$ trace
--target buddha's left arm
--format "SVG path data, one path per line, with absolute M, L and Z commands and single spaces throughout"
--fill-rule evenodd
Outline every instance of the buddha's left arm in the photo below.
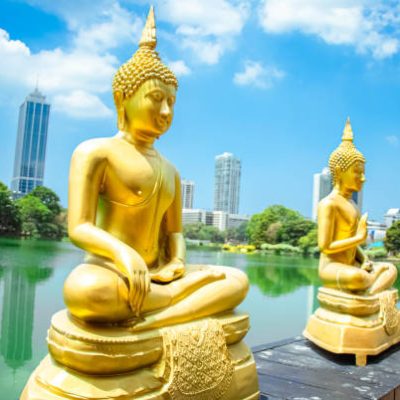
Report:
M 368 261 L 368 257 L 366 256 L 364 252 L 360 246 L 357 246 L 356 251 L 356 255 L 355 257 L 357 261 L 361 264 L 362 264 L 366 261 Z
M 186 250 L 185 242 L 183 237 L 182 218 L 181 191 L 180 175 L 175 170 L 175 196 L 173 201 L 166 214 L 166 231 L 168 238 L 168 243 L 169 249 L 170 261 L 180 261 L 183 263 L 185 262 Z

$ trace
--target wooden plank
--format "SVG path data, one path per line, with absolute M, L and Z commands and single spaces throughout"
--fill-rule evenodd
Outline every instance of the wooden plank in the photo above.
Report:
M 396 346 L 383 354 L 369 358 L 367 366 L 362 368 L 355 366 L 354 356 L 348 355 L 337 355 L 329 353 L 315 346 L 310 342 L 300 337 L 298 337 L 260 346 L 253 349 L 258 371 L 262 399 L 313 399 L 349 399 L 353 400 L 364 399 L 400 400 L 400 346 Z
M 332 375 L 333 374 L 339 375 L 343 380 L 352 382 L 355 384 L 377 386 L 381 388 L 381 393 L 392 390 L 396 386 L 396 380 L 400 385 L 400 377 L 398 367 L 399 363 L 391 363 L 390 367 L 381 366 L 378 364 L 368 365 L 362 368 L 354 366 L 354 357 L 350 356 L 333 356 L 325 351 L 322 355 L 317 351 L 320 349 L 315 349 L 306 343 L 297 343 L 295 347 L 291 344 L 281 348 L 276 351 L 270 351 L 266 350 L 257 354 L 257 357 L 294 366 L 301 368 L 309 368 L 323 370 Z
M 325 398 L 329 392 L 333 399 L 352 399 L 356 400 L 380 398 L 371 392 L 371 387 L 364 385 L 350 384 L 337 378 L 336 375 L 328 376 L 324 370 L 320 371 L 313 369 L 299 368 L 272 362 L 257 363 L 259 378 L 260 381 L 265 380 L 266 393 L 274 395 L 284 395 L 284 398 L 300 397 L 304 398 L 313 397 Z M 272 390 L 268 388 L 271 377 L 280 380 L 283 392 L 281 391 L 276 392 L 276 388 Z M 262 389 L 263 394 L 265 389 Z

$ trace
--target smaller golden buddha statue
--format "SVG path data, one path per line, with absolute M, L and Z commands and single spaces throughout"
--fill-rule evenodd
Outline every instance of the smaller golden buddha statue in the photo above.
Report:
M 391 288 L 397 277 L 397 269 L 393 264 L 382 262 L 371 262 L 360 247 L 367 240 L 367 213 L 362 216 L 352 197 L 354 192 L 360 192 L 365 181 L 365 157 L 354 147 L 352 127 L 348 118 L 345 126 L 341 144 L 330 156 L 329 167 L 332 178 L 333 189 L 329 195 L 320 201 L 318 209 L 318 243 L 321 251 L 319 269 L 319 274 L 324 286 L 319 289 L 318 299 L 321 306 L 310 319 L 304 333 L 306 337 L 327 350 L 338 353 L 352 353 L 356 355 L 357 365 L 365 365 L 367 355 L 376 354 L 399 340 L 397 301 L 397 290 Z
M 182 399 L 257 399 L 259 394 L 255 364 L 251 352 L 242 341 L 249 328 L 248 316 L 232 310 L 245 298 L 248 288 L 248 279 L 242 271 L 230 267 L 187 264 L 182 229 L 180 178 L 174 166 L 155 149 L 154 142 L 168 130 L 172 122 L 178 82 L 174 74 L 161 60 L 155 49 L 157 43 L 154 12 L 151 8 L 137 51 L 115 74 L 113 85 L 119 132 L 114 137 L 88 140 L 77 147 L 71 161 L 69 188 L 69 213 L 68 230 L 71 241 L 86 252 L 86 259 L 69 274 L 64 286 L 64 299 L 67 307 L 53 316 L 48 338 L 50 354 L 34 372 L 23 394 L 22 400 L 51 399 L 137 399 L 156 400 L 165 398 Z

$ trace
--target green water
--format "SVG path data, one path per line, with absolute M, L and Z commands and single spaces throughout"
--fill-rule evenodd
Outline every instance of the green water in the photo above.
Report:
M 0 239 L 0 310 L 1 314 L 0 331 L 0 399 L 11 400 L 17 399 L 29 376 L 47 352 L 45 338 L 52 314 L 64 307 L 62 296 L 63 282 L 68 274 L 82 259 L 83 253 L 69 243 L 38 242 Z M 316 295 L 318 283 L 316 259 L 267 255 L 249 255 L 207 251 L 189 250 L 187 260 L 191 263 L 226 265 L 237 267 L 248 274 L 251 287 L 246 299 L 238 309 L 250 313 L 251 329 L 246 338 L 247 343 L 252 346 L 293 336 L 301 333 L 308 317 L 316 307 Z

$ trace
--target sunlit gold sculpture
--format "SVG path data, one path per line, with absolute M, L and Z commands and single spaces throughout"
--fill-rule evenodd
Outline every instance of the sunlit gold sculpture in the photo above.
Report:
M 330 156 L 329 165 L 334 187 L 331 193 L 319 202 L 318 215 L 318 243 L 321 251 L 319 270 L 319 274 L 324 286 L 319 289 L 318 298 L 321 307 L 309 319 L 304 335 L 318 345 L 332 352 L 356 354 L 356 365 L 365 365 L 367 355 L 376 355 L 400 340 L 399 315 L 396 306 L 398 295 L 397 290 L 391 288 L 397 277 L 397 268 L 389 263 L 372 263 L 360 247 L 367 239 L 367 213 L 360 217 L 360 213 L 352 198 L 353 193 L 361 190 L 365 179 L 364 172 L 365 158 L 354 146 L 352 129 L 348 118 L 344 131 L 341 144 Z
M 111 138 L 89 140 L 78 147 L 72 156 L 69 189 L 69 235 L 72 241 L 87 252 L 86 261 L 73 270 L 65 282 L 64 297 L 67 309 L 54 315 L 48 337 L 49 354 L 33 374 L 23 394 L 22 399 L 137 399 L 258 399 L 258 382 L 252 354 L 242 340 L 249 328 L 248 316 L 231 311 L 244 299 L 248 289 L 247 277 L 242 271 L 227 267 L 185 265 L 185 244 L 182 233 L 180 179 L 175 167 L 157 152 L 152 144 L 171 126 L 177 87 L 176 77 L 161 61 L 155 49 L 156 43 L 154 14 L 151 8 L 137 53 L 116 72 L 113 84 L 114 98 L 117 111 L 119 133 Z

